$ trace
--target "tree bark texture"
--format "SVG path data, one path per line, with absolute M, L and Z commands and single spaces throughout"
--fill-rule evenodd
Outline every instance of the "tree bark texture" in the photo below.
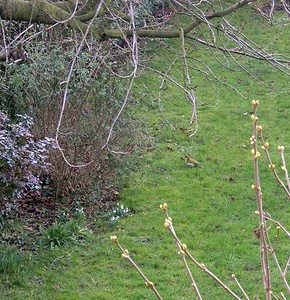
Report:
M 74 6 L 74 0 L 51 2 L 47 0 L 37 0 L 33 1 L 23 0 L 0 0 L 0 17 L 5 20 L 28 21 L 35 23 L 54 24 L 58 22 L 64 23 L 71 28 L 81 32 L 85 32 L 87 28 L 87 24 L 85 22 L 90 20 L 94 16 L 95 8 L 100 2 L 100 0 L 90 1 L 77 13 L 72 17 L 72 13 Z M 249 0 L 240 0 L 223 10 L 204 15 L 204 20 L 197 16 L 195 17 L 190 25 L 185 26 L 184 33 L 186 35 L 199 25 L 207 20 L 224 16 L 233 12 L 246 4 L 252 2 Z M 105 39 L 111 37 L 121 38 L 133 35 L 133 31 L 127 28 L 118 29 L 112 28 L 110 22 L 106 22 L 109 24 L 103 28 L 95 26 L 92 30 L 92 34 L 98 39 Z M 141 28 L 137 30 L 137 35 L 140 37 L 163 38 L 178 38 L 180 35 L 180 30 L 179 25 L 174 26 L 169 30 L 149 29 Z M 118 16 L 125 21 L 128 21 L 128 15 L 123 16 L 121 11 Z M 105 7 L 103 7 L 99 15 L 100 16 L 105 15 Z M 106 7 L 110 7 L 110 1 L 103 1 L 106 3 Z

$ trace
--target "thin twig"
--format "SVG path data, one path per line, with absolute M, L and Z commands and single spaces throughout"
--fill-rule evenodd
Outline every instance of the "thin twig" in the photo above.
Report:
M 239 289 L 240 289 L 247 300 L 250 300 L 249 296 L 248 296 L 243 288 L 235 275 L 236 274 L 232 274 L 232 277 L 234 281 L 237 285 Z
M 267 241 L 267 245 L 270 252 L 277 268 L 280 275 L 282 281 L 285 287 L 289 294 L 290 294 L 290 287 L 287 281 L 286 276 L 283 271 L 281 267 L 275 252 L 270 239 L 269 234 L 267 228 L 265 231 L 265 236 Z M 290 260 L 290 257 L 289 258 Z
M 203 40 L 199 38 L 192 37 L 188 35 L 188 36 L 185 37 L 188 39 L 193 40 L 207 47 L 213 48 L 225 53 L 231 53 L 236 54 L 240 56 L 246 56 L 254 59 L 261 60 L 265 60 L 265 58 L 265 57 L 258 56 L 247 52 L 246 51 L 242 51 L 236 48 L 232 49 L 216 46 L 216 45 L 209 42 Z M 282 59 L 274 58 L 273 54 L 272 54 L 266 57 L 266 59 L 269 61 L 285 63 L 290 63 L 290 60 L 286 60 Z
M 181 42 L 182 52 L 183 63 L 184 69 L 186 82 L 188 85 L 189 86 L 190 98 L 192 105 L 192 114 L 189 125 L 192 125 L 194 121 L 195 122 L 196 130 L 190 135 L 192 136 L 197 132 L 198 128 L 197 112 L 196 99 L 194 90 L 192 86 L 191 79 L 189 72 L 189 70 L 187 60 L 187 56 L 185 46 L 185 42 L 184 31 L 182 27 L 181 26 L 180 31 Z
M 191 283 L 192 286 L 198 299 L 201 300 L 202 300 L 202 296 L 201 295 L 197 285 L 190 270 L 185 257 L 185 253 L 181 246 L 179 246 L 179 253 L 182 260 L 185 268 L 190 279 Z
M 278 150 L 280 153 L 281 158 L 282 162 L 282 170 L 284 171 L 285 175 L 285 179 L 287 183 L 287 186 L 290 193 L 290 183 L 289 176 L 286 164 L 286 162 L 284 154 L 284 146 L 280 145 L 279 147 L 278 145 Z
M 167 208 L 167 204 L 166 206 L 166 210 L 165 207 L 161 208 L 166 214 L 165 227 L 167 227 L 170 232 L 171 233 L 175 240 L 192 262 L 211 277 L 234 298 L 238 300 L 242 299 L 238 296 L 223 282 L 213 273 L 208 269 L 206 267 L 204 264 L 200 263 L 192 256 L 188 250 L 180 240 L 175 232 L 172 222 L 172 220 L 169 216 Z
M 268 250 L 265 237 L 266 223 L 264 216 L 262 195 L 260 182 L 259 171 L 259 165 L 258 161 L 260 157 L 260 153 L 257 148 L 257 125 L 258 121 L 257 112 L 257 108 L 259 105 L 259 101 L 252 100 L 252 105 L 254 112 L 252 116 L 253 124 L 253 134 L 251 138 L 251 143 L 253 147 L 252 152 L 253 156 L 254 168 L 254 174 L 255 182 L 254 189 L 255 191 L 259 214 L 259 219 L 260 241 L 260 256 L 262 271 L 263 282 L 267 300 L 271 300 L 270 270 L 269 265 Z
M 57 125 L 55 137 L 55 140 L 57 148 L 60 152 L 63 158 L 67 165 L 71 167 L 80 168 L 85 167 L 91 164 L 94 161 L 90 161 L 89 163 L 77 165 L 71 164 L 68 159 L 67 159 L 63 149 L 61 148 L 59 140 L 60 130 L 62 123 L 66 106 L 68 97 L 68 89 L 72 74 L 73 74 L 74 68 L 77 61 L 77 59 L 84 45 L 87 36 L 91 27 L 101 8 L 103 4 L 103 0 L 101 0 L 96 11 L 95 15 L 92 19 L 87 27 L 87 29 L 83 36 L 81 41 L 78 47 L 75 55 L 72 61 L 66 80 L 61 83 L 65 84 L 65 88 L 64 93 L 61 109 Z
M 268 220 L 275 224 L 279 227 L 280 227 L 281 230 L 285 232 L 284 233 L 288 236 L 286 237 L 290 238 L 290 234 L 286 229 L 281 223 L 273 219 L 267 214 L 264 213 L 264 219 Z M 259 214 L 259 212 L 256 213 Z
M 260 130 L 259 129 L 259 134 L 262 144 L 262 148 L 264 151 L 269 162 L 269 167 L 271 170 L 277 181 L 281 186 L 289 199 L 290 199 L 290 190 L 286 187 L 284 183 L 280 178 L 276 170 L 276 168 L 275 164 L 273 164 L 270 154 L 268 150 L 269 146 L 269 144 L 265 142 L 262 132 L 262 128 L 263 127 L 259 126 Z M 286 165 L 285 163 L 285 167 L 286 169 Z
M 131 26 L 133 31 L 132 42 L 132 52 L 131 50 L 132 56 L 132 62 L 134 66 L 133 72 L 132 73 L 130 82 L 123 102 L 121 107 L 114 119 L 109 130 L 109 132 L 106 141 L 102 147 L 102 150 L 108 147 L 108 145 L 112 137 L 113 131 L 116 124 L 123 111 L 127 104 L 132 88 L 133 84 L 135 80 L 138 68 L 139 61 L 138 52 L 138 45 L 136 31 L 134 12 L 132 1 L 130 1 L 129 8 L 129 13 L 131 20 Z
M 162 78 L 161 84 L 160 84 L 158 92 L 158 102 L 159 110 L 164 119 L 169 126 L 174 130 L 176 129 L 174 125 L 171 124 L 165 116 L 165 115 L 162 104 L 161 103 L 161 93 L 164 88 L 165 90 L 165 88 L 167 84 L 167 80 L 166 80 L 169 75 L 169 73 L 174 65 L 179 58 L 180 57 L 176 57 L 170 64 L 167 70 Z
M 121 252 L 122 253 L 122 257 L 130 262 L 133 267 L 134 267 L 144 280 L 146 284 L 146 286 L 150 288 L 159 300 L 162 300 L 162 298 L 160 295 L 153 282 L 149 281 L 149 280 L 144 273 L 134 261 L 131 257 L 128 250 L 127 249 L 123 249 L 121 245 L 118 240 L 117 236 L 111 236 L 111 241 L 115 243 Z

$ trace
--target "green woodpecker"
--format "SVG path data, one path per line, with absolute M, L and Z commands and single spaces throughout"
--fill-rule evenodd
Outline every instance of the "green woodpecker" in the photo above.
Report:
M 186 155 L 186 165 L 192 167 L 198 167 L 200 166 L 199 162 L 193 159 Z

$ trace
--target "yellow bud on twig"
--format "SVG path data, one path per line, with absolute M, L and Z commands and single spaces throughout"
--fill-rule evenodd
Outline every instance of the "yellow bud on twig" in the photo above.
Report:
M 170 227 L 172 223 L 171 220 L 170 221 L 167 217 L 165 220 L 164 226 L 167 228 L 169 228 Z
M 250 139 L 250 144 L 254 144 L 255 140 L 255 136 L 253 134 Z
M 187 250 L 187 245 L 186 244 L 182 244 L 181 247 L 182 250 L 185 251 Z
M 262 132 L 263 127 L 260 125 L 256 127 L 256 128 L 258 132 Z
M 148 281 L 147 283 L 146 281 L 146 286 L 149 287 L 153 287 L 154 285 L 154 283 L 150 281 Z
M 261 155 L 260 152 L 257 151 L 255 156 L 255 160 L 256 159 L 260 158 Z
M 259 105 L 259 101 L 257 100 L 253 100 L 252 103 L 252 107 L 258 107 Z
M 284 146 L 283 145 L 279 145 L 278 147 L 278 151 L 281 152 L 285 151 L 284 150 Z
M 115 236 L 111 236 L 110 238 L 112 242 L 117 243 L 118 240 L 117 236 L 113 235 Z
M 255 184 L 252 184 L 251 187 L 252 190 L 255 190 L 256 188 Z
M 160 205 L 160 209 L 164 211 L 166 211 L 168 207 L 167 203 L 163 203 L 165 204 Z
M 123 253 L 122 254 L 122 258 L 127 259 L 131 256 L 128 255 L 130 254 L 125 252 Z M 126 250 L 125 249 L 125 251 L 126 251 Z M 127 249 L 127 251 L 128 251 L 128 250 Z
M 180 255 L 184 256 L 185 254 L 186 253 L 182 250 L 181 250 L 177 253 Z
M 269 168 L 271 169 L 275 169 L 275 164 L 269 164 Z

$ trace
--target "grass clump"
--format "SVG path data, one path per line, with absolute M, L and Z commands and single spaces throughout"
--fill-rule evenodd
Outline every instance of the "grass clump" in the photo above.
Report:
M 89 237 L 90 233 L 89 229 L 86 228 L 83 223 L 83 220 L 72 219 L 64 223 L 56 222 L 47 228 L 42 231 L 42 235 L 40 239 L 40 245 L 45 248 L 49 249 L 53 249 L 57 247 L 68 247 L 73 244 L 81 244 Z
M 0 273 L 5 274 L 9 273 L 10 274 L 14 274 L 19 273 L 23 262 L 22 254 L 20 252 L 17 248 L 12 246 L 8 246 L 8 247 L 0 249 Z

